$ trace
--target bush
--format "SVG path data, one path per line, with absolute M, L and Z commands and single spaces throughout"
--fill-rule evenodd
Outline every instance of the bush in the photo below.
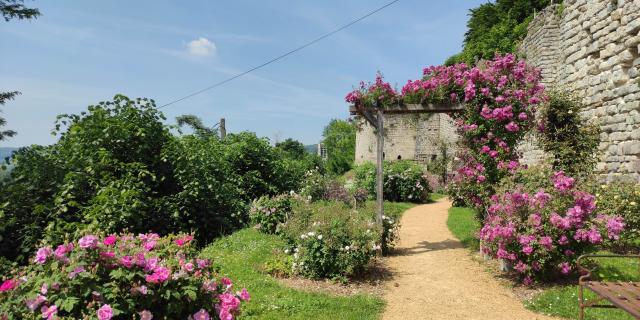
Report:
M 141 234 L 136 237 L 130 234 L 104 236 L 85 235 L 77 243 L 63 243 L 56 247 L 46 246 L 39 248 L 30 265 L 17 272 L 0 286 L 0 315 L 11 319 L 62 318 L 71 319 L 96 318 L 102 320 L 116 318 L 129 319 L 136 318 L 147 319 L 156 318 L 183 319 L 189 317 L 197 319 L 221 319 L 230 319 L 239 314 L 242 301 L 249 301 L 249 295 L 245 288 L 239 293 L 233 293 L 232 280 L 219 276 L 208 260 L 196 258 L 196 249 L 191 247 L 192 235 L 180 235 L 161 238 L 156 234 Z
M 63 242 L 67 237 L 77 238 L 85 228 L 98 228 L 104 232 L 147 232 L 151 230 L 162 235 L 179 232 L 194 232 L 199 244 L 205 244 L 218 236 L 235 230 L 248 222 L 247 210 L 249 202 L 264 195 L 274 195 L 299 189 L 302 176 L 315 159 L 297 160 L 284 155 L 284 151 L 270 146 L 268 141 L 248 132 L 229 134 L 223 141 L 212 134 L 173 136 L 153 101 L 148 99 L 131 99 L 118 95 L 112 101 L 102 102 L 77 115 L 63 115 L 58 118 L 55 131 L 61 136 L 58 142 L 50 146 L 33 146 L 21 149 L 15 153 L 9 164 L 14 166 L 9 176 L 0 182 L 0 253 L 6 259 L 24 263 L 42 238 L 51 243 Z
M 308 200 L 313 201 L 323 200 L 326 195 L 329 181 L 329 178 L 322 174 L 316 169 L 313 169 L 306 172 L 303 180 L 301 189 L 300 194 Z
M 520 186 L 508 192 L 494 195 L 491 200 L 492 204 L 488 210 L 488 215 L 480 232 L 483 252 L 502 259 L 513 265 L 514 269 L 520 273 L 527 284 L 536 279 L 546 279 L 558 274 L 567 274 L 574 270 L 577 257 L 609 240 L 617 240 L 624 226 L 623 219 L 618 216 L 597 214 L 594 195 L 575 189 L 575 179 L 566 176 L 561 172 L 555 172 L 551 180 L 554 188 L 540 189 L 534 194 L 522 191 Z
M 557 171 L 563 171 L 572 176 L 577 177 L 587 176 L 592 173 L 597 162 L 597 150 L 600 140 L 600 130 L 599 125 L 585 122 L 581 117 L 580 112 L 584 107 L 577 97 L 561 91 L 557 91 L 549 93 L 549 101 L 544 104 L 539 115 L 538 136 L 538 142 L 544 151 L 551 155 L 553 168 Z
M 283 235 L 291 247 L 286 251 L 293 255 L 293 268 L 294 272 L 310 278 L 321 278 L 344 279 L 364 271 L 370 260 L 380 248 L 381 236 L 386 235 L 390 238 L 387 243 L 392 244 L 397 225 L 393 219 L 388 219 L 383 233 L 377 230 L 373 216 L 374 212 L 370 206 L 362 209 L 352 209 L 341 203 L 335 202 L 326 202 L 322 203 L 298 203 L 295 207 L 293 217 L 286 224 Z
M 385 200 L 397 202 L 411 202 L 420 203 L 424 202 L 428 199 L 429 191 L 429 186 L 421 166 L 406 160 L 401 161 L 389 161 L 384 163 L 384 180 L 383 191 Z M 355 172 L 356 186 L 363 189 L 367 190 L 371 195 L 375 195 L 376 179 L 376 169 L 374 163 L 365 163 L 355 168 Z
M 600 214 L 609 215 L 618 215 L 624 218 L 625 228 L 621 234 L 619 240 L 611 244 L 611 247 L 614 251 L 625 252 L 631 251 L 636 252 L 640 246 L 640 184 L 634 182 L 622 181 L 615 181 L 607 184 L 593 184 L 592 191 L 595 194 L 597 206 L 596 212 Z
M 280 196 L 273 197 L 263 196 L 256 200 L 254 200 L 250 209 L 249 215 L 251 223 L 257 229 L 264 233 L 273 234 L 280 233 L 282 226 L 290 217 L 292 210 L 292 197 L 289 195 L 278 195 Z

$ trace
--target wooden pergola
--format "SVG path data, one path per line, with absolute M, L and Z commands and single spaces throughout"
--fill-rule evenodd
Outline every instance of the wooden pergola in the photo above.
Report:
M 377 136 L 376 177 L 376 206 L 377 210 L 376 221 L 379 226 L 382 227 L 382 216 L 384 215 L 383 196 L 384 175 L 383 174 L 384 136 L 384 114 L 405 114 L 428 113 L 452 113 L 462 111 L 465 107 L 461 104 L 432 104 L 397 104 L 396 105 L 368 108 L 364 107 L 362 109 L 352 105 L 349 109 L 351 115 L 355 115 L 362 116 L 376 130 Z

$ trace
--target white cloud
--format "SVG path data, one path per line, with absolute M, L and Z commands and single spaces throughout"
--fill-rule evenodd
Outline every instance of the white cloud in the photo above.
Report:
M 188 51 L 190 55 L 197 56 L 202 56 L 200 57 L 209 56 L 215 54 L 216 50 L 216 45 L 212 42 L 206 38 L 201 37 L 197 39 L 190 41 L 187 45 Z

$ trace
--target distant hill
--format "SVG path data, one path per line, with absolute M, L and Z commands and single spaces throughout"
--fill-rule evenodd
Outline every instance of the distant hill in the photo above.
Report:
M 311 145 L 307 145 L 305 146 L 305 150 L 309 153 L 313 153 L 313 154 L 317 153 L 317 144 L 313 144 Z
M 4 162 L 4 159 L 7 157 L 11 156 L 11 154 L 15 151 L 19 149 L 20 148 L 4 147 L 0 147 L 0 162 Z

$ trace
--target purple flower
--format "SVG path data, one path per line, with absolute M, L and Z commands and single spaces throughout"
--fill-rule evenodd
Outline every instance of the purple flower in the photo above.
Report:
M 51 256 L 53 252 L 51 248 L 47 246 L 47 247 L 38 248 L 35 259 L 35 263 L 40 264 L 44 264 L 49 256 Z
M 92 235 L 87 235 L 83 237 L 78 241 L 78 243 L 80 248 L 85 249 L 93 249 L 97 248 L 98 243 L 98 239 L 96 236 Z

